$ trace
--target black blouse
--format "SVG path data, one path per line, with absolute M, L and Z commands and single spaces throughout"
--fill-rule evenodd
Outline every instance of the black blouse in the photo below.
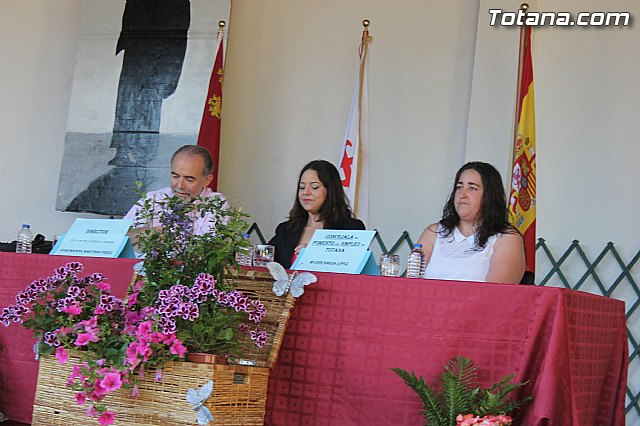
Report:
M 304 229 L 304 224 L 293 229 L 289 229 L 289 222 L 283 222 L 278 225 L 276 229 L 275 236 L 267 243 L 275 247 L 274 260 L 279 263 L 285 268 L 290 268 L 292 259 L 295 249 L 299 242 Z M 365 230 L 365 226 L 363 222 L 354 218 L 350 218 L 339 224 L 325 229 L 348 230 Z

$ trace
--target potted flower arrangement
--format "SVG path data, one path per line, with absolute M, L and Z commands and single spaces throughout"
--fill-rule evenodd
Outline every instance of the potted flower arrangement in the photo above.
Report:
M 161 380 L 163 366 L 169 360 L 183 360 L 188 352 L 206 352 L 226 356 L 238 356 L 240 349 L 238 342 L 244 334 L 259 347 L 265 345 L 267 334 L 258 327 L 266 312 L 263 303 L 251 299 L 235 289 L 231 273 L 237 268 L 234 253 L 248 243 L 241 234 L 246 227 L 243 213 L 227 207 L 221 199 L 201 199 L 189 204 L 176 196 L 159 201 L 145 199 L 140 214 L 141 219 L 161 222 L 162 228 L 149 226 L 139 234 L 139 251 L 144 259 L 124 301 L 112 295 L 107 279 L 100 272 L 82 277 L 83 265 L 78 262 L 69 263 L 55 270 L 51 276 L 35 280 L 16 296 L 16 303 L 3 309 L 0 320 L 5 326 L 18 322 L 32 330 L 38 342 L 38 351 L 43 354 L 53 354 L 62 364 L 68 361 L 70 349 L 79 359 L 66 385 L 74 390 L 76 403 L 88 405 L 87 415 L 95 417 L 101 425 L 113 424 L 116 414 L 108 409 L 104 401 L 106 395 L 121 388 L 130 388 L 133 398 L 138 394 L 137 381 L 146 371 L 155 374 L 156 380 Z M 199 235 L 194 232 L 193 225 L 196 218 L 206 216 L 215 223 L 215 232 Z
M 422 376 L 416 377 L 414 373 L 398 368 L 392 368 L 418 395 L 422 401 L 424 410 L 422 413 L 426 421 L 425 425 L 434 426 L 469 426 L 473 425 L 496 426 L 508 426 L 512 424 L 512 419 L 508 414 L 517 409 L 533 397 L 528 396 L 520 400 L 514 400 L 510 399 L 510 393 L 526 385 L 529 382 L 511 383 L 515 376 L 509 375 L 503 378 L 497 383 L 487 389 L 475 386 L 477 379 L 477 368 L 470 359 L 460 356 L 456 356 L 445 366 L 443 374 L 439 377 L 434 385 L 427 384 Z

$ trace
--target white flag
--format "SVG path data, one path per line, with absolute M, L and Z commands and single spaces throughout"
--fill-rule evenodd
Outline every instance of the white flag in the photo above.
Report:
M 368 64 L 368 45 L 371 39 L 366 28 L 363 33 L 360 49 L 360 61 L 356 83 L 342 147 L 338 168 L 344 190 L 349 200 L 355 216 L 367 224 L 369 211 L 369 160 L 367 139 L 368 133 L 368 84 L 367 80 Z

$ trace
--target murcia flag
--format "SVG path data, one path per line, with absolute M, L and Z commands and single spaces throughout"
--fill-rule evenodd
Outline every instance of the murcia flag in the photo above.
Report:
M 207 96 L 205 101 L 201 124 L 198 137 L 197 145 L 202 146 L 208 149 L 211 155 L 214 165 L 213 179 L 209 186 L 214 192 L 217 188 L 219 164 L 220 132 L 221 124 L 222 94 L 222 88 L 224 69 L 224 41 L 222 27 L 218 32 L 215 57 L 214 63 L 210 79 Z
M 533 71 L 531 55 L 531 28 L 526 26 L 521 46 L 520 87 L 517 106 L 513 161 L 512 182 L 509 200 L 510 223 L 516 227 L 524 236 L 526 257 L 526 269 L 535 273 L 536 217 L 536 145 L 535 122 L 534 88 Z
M 364 222 L 368 223 L 369 197 L 369 181 L 368 177 L 369 169 L 367 149 L 368 123 L 368 85 L 367 81 L 368 59 L 368 45 L 371 40 L 367 27 L 363 31 L 361 43 L 359 49 L 359 63 L 358 74 L 353 96 L 338 167 L 343 187 L 352 207 L 354 214 Z

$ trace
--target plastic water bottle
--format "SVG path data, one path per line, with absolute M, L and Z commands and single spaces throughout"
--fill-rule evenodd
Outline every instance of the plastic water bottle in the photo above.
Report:
M 16 253 L 32 253 L 32 247 L 33 235 L 29 224 L 23 224 L 17 236 Z
M 239 265 L 246 266 L 252 266 L 252 258 L 251 247 L 246 247 L 236 252 L 236 260 Z M 251 235 L 248 234 L 243 234 L 243 237 L 248 241 Z
M 426 258 L 424 253 L 422 249 L 422 244 L 415 244 L 414 247 L 410 253 L 408 258 L 407 267 L 406 278 L 423 278 L 426 266 Z

